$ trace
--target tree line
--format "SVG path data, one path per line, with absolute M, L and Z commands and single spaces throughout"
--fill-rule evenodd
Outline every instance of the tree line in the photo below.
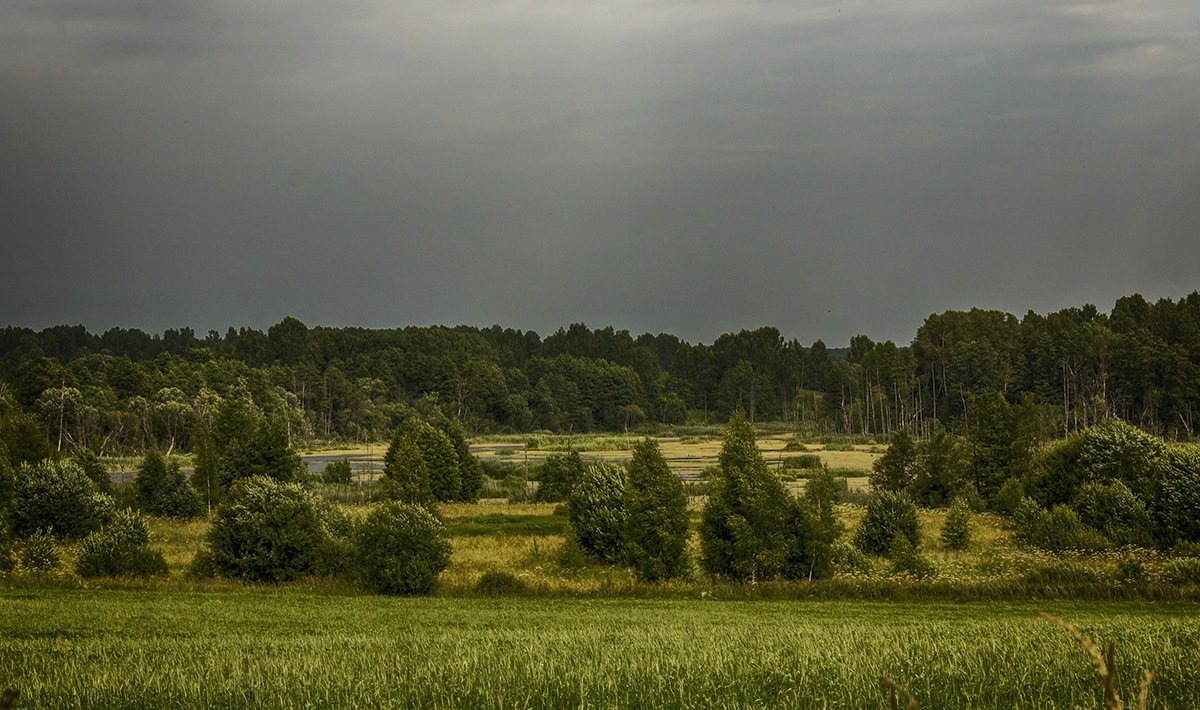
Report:
M 829 348 L 820 339 L 806 346 L 770 326 L 721 335 L 711 344 L 692 344 L 668 333 L 632 335 L 627 331 L 574 324 L 547 336 L 502 327 L 311 328 L 291 316 L 263 331 L 246 328 L 199 336 L 187 327 L 157 334 L 117 327 L 95 335 L 82 326 L 56 326 L 39 330 L 10 326 L 0 330 L 0 414 L 7 429 L 37 424 L 58 452 L 88 448 L 103 454 L 141 451 L 152 441 L 166 451 L 195 451 L 218 428 L 221 412 L 237 409 L 280 426 L 288 440 L 380 440 L 412 416 L 453 419 L 472 432 L 627 430 L 651 424 L 718 423 L 740 408 L 752 422 L 777 421 L 803 435 L 857 435 L 882 438 L 902 430 L 926 437 L 939 428 L 967 430 L 976 414 L 971 403 L 996 392 L 1013 404 L 1025 397 L 1036 407 L 1046 433 L 1069 434 L 1116 415 L 1154 434 L 1178 439 L 1192 437 L 1200 401 L 1200 292 L 1151 303 L 1137 294 L 1119 299 L 1107 315 L 1091 305 L 1020 317 L 994 310 L 947 311 L 927 317 L 907 346 L 856 335 L 846 348 Z

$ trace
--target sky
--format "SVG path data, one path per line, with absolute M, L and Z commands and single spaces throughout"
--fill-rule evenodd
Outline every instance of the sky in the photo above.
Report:
M 844 345 L 854 333 L 907 343 L 929 313 L 979 306 L 1022 314 L 1093 303 L 1105 312 L 1124 294 L 1178 298 L 1200 288 L 1200 16 L 1194 0 L 1129 0 L 1085 3 L 1038 0 L 703 1 L 546 1 L 6 0 L 0 4 L 0 325 L 169 328 L 265 327 L 290 314 L 311 325 L 498 324 L 548 333 L 575 321 L 710 342 L 720 333 L 772 324 L 788 338 Z

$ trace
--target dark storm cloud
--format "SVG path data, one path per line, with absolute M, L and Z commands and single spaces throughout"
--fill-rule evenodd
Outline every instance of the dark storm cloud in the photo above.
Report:
M 722 331 L 773 323 L 790 336 L 842 343 L 856 332 L 905 340 L 929 312 L 976 305 L 1020 312 L 1096 302 L 1102 309 L 1127 292 L 1179 296 L 1200 285 L 1200 18 L 1192 2 L 619 2 L 589 3 L 46 2 L 14 0 L 0 7 L 0 229 L 4 237 L 2 321 L 38 326 L 58 322 L 149 327 L 266 325 L 290 313 L 312 324 L 495 323 L 546 330 L 577 320 L 709 340 Z

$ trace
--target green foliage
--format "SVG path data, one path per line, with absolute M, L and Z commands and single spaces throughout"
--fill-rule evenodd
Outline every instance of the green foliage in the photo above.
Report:
M 1071 506 L 1077 513 L 1083 524 L 1099 532 L 1115 545 L 1120 546 L 1130 545 L 1147 546 L 1152 544 L 1151 521 L 1145 506 L 1121 480 L 1115 480 L 1110 483 L 1088 482 L 1080 488 Z
M 123 510 L 117 512 L 110 521 L 99 530 L 91 533 L 81 542 L 75 568 L 77 575 L 86 578 L 127 576 L 134 577 L 165 576 L 169 570 L 161 551 L 150 548 L 148 527 L 143 517 L 135 511 Z
M 352 481 L 352 472 L 350 462 L 344 458 L 327 463 L 322 473 L 322 481 L 329 484 L 350 484 Z
M 971 541 L 971 530 L 972 526 L 970 509 L 965 500 L 957 497 L 951 505 L 940 534 L 940 541 L 943 547 L 948 550 L 960 551 L 968 548 Z
M 784 457 L 782 461 L 782 468 L 789 469 L 821 469 L 822 463 L 820 456 L 816 454 L 803 454 L 798 456 L 792 456 Z
M 647 438 L 634 447 L 624 494 L 624 506 L 626 514 L 623 532 L 624 542 L 629 561 L 639 579 L 646 581 L 654 581 L 685 576 L 689 566 L 686 551 L 688 528 L 687 497 L 681 482 L 671 471 L 655 440 Z
M 506 571 L 489 570 L 482 575 L 475 587 L 476 593 L 486 596 L 499 596 L 520 595 L 528 592 L 528 585 L 516 575 Z
M 94 485 L 78 465 L 68 460 L 57 461 L 46 459 L 31 465 L 22 465 L 17 474 L 17 482 L 15 494 L 16 504 L 12 514 L 12 532 L 19 536 L 29 535 L 40 529 L 52 529 L 55 535 L 64 538 L 80 538 L 102 526 L 112 516 L 115 506 L 113 499 L 96 491 Z
M 1081 461 L 1084 438 L 1084 433 L 1078 433 L 1045 444 L 1036 451 L 1027 493 L 1042 506 L 1051 506 L 1057 504 L 1069 504 L 1074 498 L 1079 488 L 1088 477 L 1088 473 Z
M 1081 551 L 1105 550 L 1110 546 L 1108 541 L 1101 533 L 1084 525 L 1075 511 L 1066 505 L 1057 505 L 1049 510 L 1041 508 L 1034 500 L 1026 498 L 1018 506 L 1013 516 L 1014 536 L 1018 543 L 1022 545 L 1057 552 L 1072 550 Z
M 1022 500 L 1026 498 L 1025 487 L 1021 478 L 1013 477 L 1004 481 L 996 495 L 992 507 L 996 512 L 1007 515 L 1012 515 Z
M 811 579 L 825 578 L 832 574 L 835 566 L 833 547 L 840 539 L 846 529 L 836 515 L 836 506 L 849 489 L 846 479 L 835 477 L 828 466 L 823 466 L 805 484 L 803 502 L 796 505 L 807 508 L 809 524 L 806 536 L 806 556 L 809 570 L 799 576 Z
M 926 579 L 936 575 L 936 567 L 928 558 L 920 554 L 917 549 L 906 535 L 898 532 L 893 539 L 888 552 L 888 556 L 891 561 L 891 573 L 896 574 L 903 574 L 910 575 L 918 579 Z
M 868 502 L 865 516 L 855 536 L 855 545 L 866 554 L 883 555 L 888 553 L 896 536 L 904 535 L 914 547 L 919 545 L 919 524 L 916 506 L 905 494 L 883 490 L 872 493 Z
M 376 506 L 356 530 L 354 555 L 357 578 L 368 588 L 380 594 L 423 594 L 431 592 L 436 584 L 437 576 L 449 565 L 451 549 L 444 527 L 439 519 L 423 506 L 394 501 Z
M 1107 482 L 1117 480 L 1124 482 L 1135 494 L 1145 499 L 1150 498 L 1161 472 L 1166 456 L 1166 447 L 1162 441 L 1119 419 L 1114 418 L 1103 421 L 1085 431 L 1079 454 L 1079 464 L 1087 473 L 1088 480 Z
M 1169 547 L 1180 542 L 1189 543 L 1200 542 L 1200 452 L 1194 447 L 1173 446 L 1168 449 L 1157 490 L 1149 506 L 1154 526 L 1154 534 L 1161 547 Z
M 4 444 L 0 441 L 0 540 L 7 534 L 9 516 L 16 502 L 16 473 L 13 466 L 10 462 Z
M 1040 438 L 1040 417 L 1031 397 L 1026 396 L 1017 404 L 1010 404 L 998 391 L 988 391 L 971 399 L 971 409 L 974 421 L 969 433 L 971 455 L 970 470 L 973 482 L 979 495 L 991 505 L 1004 481 L 1010 478 L 1027 478 L 1032 470 L 1034 451 Z
M 380 480 L 380 489 L 384 497 L 391 500 L 428 506 L 434 505 L 427 466 L 419 448 L 411 435 L 403 430 L 397 430 L 394 435 L 384 458 L 384 473 Z
M 215 569 L 223 576 L 263 582 L 287 581 L 322 572 L 329 564 L 330 541 L 334 536 L 327 513 L 313 493 L 296 483 L 283 483 L 268 477 L 254 477 L 237 481 L 217 510 L 208 535 L 208 543 Z
M 535 497 L 536 502 L 565 502 L 569 499 L 574 488 L 582 477 L 585 466 L 578 452 L 572 451 L 565 454 L 558 454 L 547 457 L 544 463 L 540 468 L 539 484 Z
M 180 469 L 178 460 L 172 459 L 168 463 L 156 447 L 150 446 L 144 456 L 134 483 L 139 507 L 148 514 L 179 519 L 191 519 L 201 514 L 203 505 L 196 491 L 187 481 Z
M 607 563 L 624 563 L 627 558 L 623 535 L 626 519 L 626 512 L 624 499 L 627 477 L 625 470 L 615 464 L 597 463 L 588 466 L 579 482 L 574 489 L 568 504 L 568 515 L 575 539 L 584 553 L 593 558 Z
M 91 481 L 99 492 L 109 495 L 114 495 L 114 488 L 107 468 L 93 450 L 85 448 L 77 451 L 73 458 Z
M 703 569 L 713 577 L 741 581 L 765 581 L 777 578 L 804 578 L 825 572 L 828 565 L 827 553 L 818 560 L 815 552 L 824 545 L 815 513 L 808 505 L 797 502 L 788 494 L 779 480 L 767 467 L 755 444 L 755 431 L 742 412 L 735 412 L 729 423 L 718 458 L 719 473 L 713 483 L 702 517 L 700 531 Z
M 966 449 L 961 440 L 937 426 L 933 434 L 917 444 L 913 479 L 907 491 L 916 503 L 924 506 L 939 507 L 945 505 L 955 497 L 959 496 L 969 484 L 967 477 L 968 461 Z
M 35 464 L 52 456 L 53 450 L 42 426 L 34 416 L 18 412 L 11 412 L 0 417 L 0 442 L 6 450 L 10 462 L 15 469 L 24 464 Z
M 907 431 L 899 430 L 892 435 L 890 444 L 884 455 L 874 461 L 870 478 L 870 484 L 873 490 L 881 490 L 900 492 L 907 488 L 914 478 L 917 458 L 916 446 Z
M 282 482 L 302 482 L 306 475 L 306 470 L 300 458 L 291 446 L 286 429 L 281 425 L 265 421 L 254 430 L 252 436 L 237 441 L 226 450 L 220 461 L 218 476 L 222 488 L 227 489 L 240 479 L 254 477 L 266 477 Z
M 59 553 L 54 536 L 50 530 L 38 529 L 28 536 L 23 543 L 19 560 L 21 565 L 25 570 L 33 572 L 50 572 L 58 569 L 61 563 Z
M 461 478 L 459 456 L 452 443 L 446 435 L 421 419 L 412 416 L 400 427 L 399 434 L 408 437 L 417 448 L 424 463 L 431 494 L 438 501 L 452 501 L 460 498 Z
M 462 428 L 457 421 L 449 419 L 442 419 L 437 426 L 450 442 L 456 454 L 458 462 L 460 484 L 458 493 L 455 500 L 462 502 L 473 502 L 478 499 L 483 485 L 483 474 L 478 460 L 471 452 Z

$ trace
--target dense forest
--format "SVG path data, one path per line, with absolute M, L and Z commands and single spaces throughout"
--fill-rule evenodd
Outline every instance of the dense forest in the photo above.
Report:
M 1156 434 L 1178 439 L 1194 436 L 1193 412 L 1200 408 L 1200 292 L 1150 303 L 1138 294 L 1121 298 L 1107 315 L 1092 305 L 1021 317 L 993 310 L 949 311 L 928 316 L 907 346 L 856 335 L 846 348 L 829 348 L 820 339 L 807 347 L 770 326 L 721 335 L 710 345 L 689 343 L 669 334 L 635 336 L 626 331 L 575 324 L 547 336 L 499 327 L 311 328 L 290 316 L 264 331 L 246 328 L 197 337 L 191 328 L 169 329 L 160 335 L 116 327 L 98 335 L 81 326 L 54 326 L 39 331 L 11 326 L 0 330 L 0 413 L 8 429 L 39 424 L 57 449 L 90 448 L 102 454 L 139 450 L 152 440 L 167 450 L 191 450 L 196 431 L 218 431 L 245 416 L 260 416 L 285 426 L 291 440 L 381 440 L 412 413 L 436 409 L 473 432 L 626 430 L 642 426 L 721 423 L 737 408 L 758 422 L 775 421 L 804 434 L 887 436 L 898 430 L 927 435 L 939 425 L 951 431 L 969 425 L 977 398 L 992 393 L 1039 408 L 1047 433 L 1067 434 L 1114 415 Z

